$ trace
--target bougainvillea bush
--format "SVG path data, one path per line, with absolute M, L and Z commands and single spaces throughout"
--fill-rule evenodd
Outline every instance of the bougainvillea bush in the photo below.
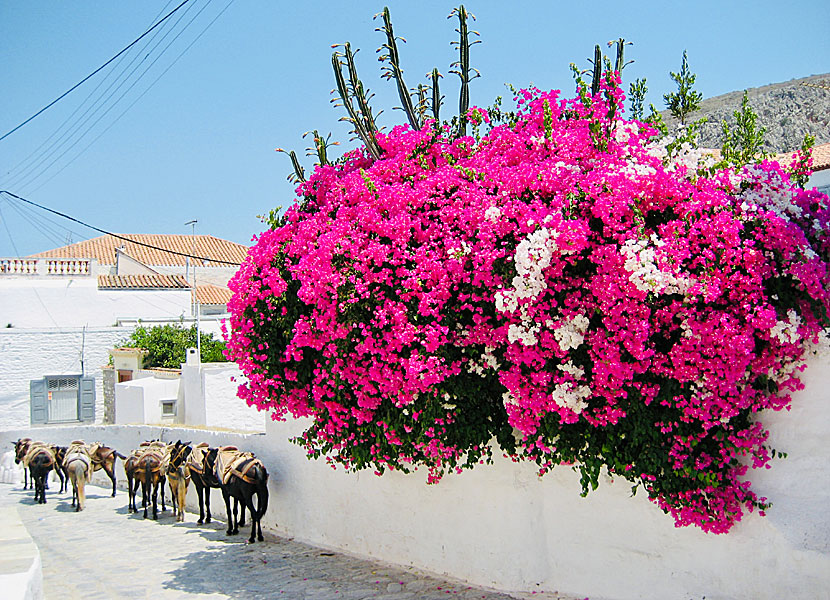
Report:
M 321 166 L 298 189 L 299 198 L 274 227 L 260 235 L 233 281 L 228 354 L 249 378 L 239 392 L 249 403 L 271 411 L 274 418 L 311 417 L 310 426 L 298 440 L 309 453 L 350 469 L 401 470 L 425 467 L 432 483 L 447 473 L 490 461 L 493 451 L 537 463 L 541 474 L 562 463 L 581 472 L 583 494 L 596 487 L 602 469 L 639 487 L 680 525 L 694 524 L 706 531 L 725 532 L 748 510 L 767 508 L 744 477 L 749 467 L 766 467 L 773 453 L 756 412 L 788 408 L 807 354 L 824 341 L 823 330 L 828 324 L 828 198 L 793 186 L 787 173 L 775 162 L 717 170 L 693 157 L 669 159 L 648 124 L 621 119 L 622 93 L 611 74 L 595 96 L 584 89 L 574 100 L 533 89 L 518 93 L 516 112 L 493 122 L 484 108 L 469 111 L 476 135 L 455 137 L 449 126 L 431 122 L 417 132 L 405 125 L 376 136 L 382 155 L 375 160 L 359 147 L 337 164 Z

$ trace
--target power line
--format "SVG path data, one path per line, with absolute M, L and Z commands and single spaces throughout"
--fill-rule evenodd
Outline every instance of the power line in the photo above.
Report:
M 135 240 L 91 225 L 71 216 L 49 208 L 17 195 L 6 190 L 0 190 L 0 194 L 4 194 L 23 202 L 67 219 L 93 230 L 137 245 L 157 250 L 179 256 L 191 258 L 209 262 L 234 266 L 240 266 L 241 263 L 227 261 L 175 251 Z
M 35 287 L 30 285 L 31 290 L 37 298 L 49 318 L 58 330 L 62 331 L 61 327 L 54 318 Z M 0 211 L 0 221 L 2 221 L 7 233 L 12 246 L 17 256 L 21 256 L 20 255 L 13 237 L 9 229 L 5 217 L 4 219 Z
M 11 169 L 7 173 L 13 173 L 17 172 L 19 168 L 27 163 L 31 164 L 30 160 L 42 150 L 48 147 L 53 140 L 87 104 L 90 100 L 106 82 L 127 56 L 121 56 L 107 75 L 102 78 L 91 92 L 87 96 L 48 138 L 41 143 L 38 147 Z M 162 15 L 169 5 L 169 2 L 152 20 L 150 23 L 154 23 Z M 126 66 L 115 78 L 116 81 L 122 77 L 129 65 Z M 107 90 L 106 90 L 93 102 L 93 106 L 99 102 Z M 162 30 L 159 30 L 144 46 L 145 49 L 150 42 Z M 69 132 L 67 129 L 57 141 L 61 141 Z M 84 113 L 78 118 L 82 118 L 93 107 L 88 107 Z M 134 57 L 130 64 L 136 60 Z M 114 84 L 110 83 L 108 89 Z
M 140 53 L 143 56 L 123 80 L 112 82 L 104 93 L 112 92 L 96 107 L 90 107 L 81 118 L 94 108 L 93 112 L 79 123 L 76 121 L 77 126 L 74 131 L 69 132 L 70 137 L 63 140 L 61 144 L 52 147 L 34 167 L 36 169 L 52 157 L 52 159 L 41 171 L 31 175 L 20 175 L 25 181 L 5 184 L 16 187 L 27 187 L 31 185 L 61 159 L 65 156 L 91 132 L 124 98 L 142 79 L 171 46 L 209 5 L 212 0 L 208 1 L 196 14 L 174 37 L 118 97 L 112 104 L 107 105 L 116 93 L 128 82 L 151 55 L 175 29 L 195 5 L 190 6 L 180 14 L 177 21 L 172 25 L 146 54 L 143 48 Z M 89 144 L 91 146 L 128 111 L 124 111 L 117 119 Z M 78 157 L 84 153 L 89 146 L 87 146 L 59 170 L 55 175 L 61 172 Z M 70 138 L 87 126 L 74 141 Z M 137 55 L 127 67 L 128 68 L 139 58 Z M 68 142 L 70 147 L 60 151 Z M 155 83 L 154 81 L 145 91 L 149 90 Z M 153 42 L 149 39 L 146 48 Z M 127 109 L 132 108 L 132 103 Z M 92 124 L 87 125 L 93 119 Z
M 177 11 L 191 0 L 183 0 L 179 5 L 140 36 L 94 71 L 50 103 L 45 106 L 33 115 L 0 137 L 0 142 L 4 139 L 30 122 L 69 94 L 95 75 L 128 50 L 164 22 Z
M 192 3 L 178 17 L 175 23 L 167 27 L 172 20 L 168 21 L 164 28 L 159 28 L 154 31 L 152 36 L 147 38 L 142 47 L 136 47 L 136 52 L 131 61 L 112 79 L 113 70 L 107 73 L 96 87 L 96 91 L 111 78 L 112 80 L 99 96 L 89 104 L 86 103 L 92 95 L 88 96 L 73 113 L 73 117 L 86 105 L 86 109 L 63 132 L 55 142 L 42 144 L 40 148 L 26 159 L 28 163 L 22 170 L 18 170 L 19 165 L 11 171 L 12 175 L 3 185 L 23 190 L 45 173 L 59 160 L 73 149 L 108 113 L 124 97 L 125 92 L 107 108 L 107 104 L 118 91 L 132 78 L 135 73 L 150 56 L 157 46 L 147 50 L 160 33 L 167 29 L 166 36 L 176 27 L 186 13 L 193 7 Z M 128 55 L 123 55 L 112 69 L 117 68 Z M 127 74 L 127 70 L 138 61 L 137 65 Z M 134 85 L 143 77 L 143 73 L 133 84 Z M 46 166 L 40 167 L 51 160 Z M 64 127 L 63 123 L 58 131 Z M 28 159 L 34 155 L 33 160 Z
M 207 25 L 191 42 L 138 96 L 104 129 L 78 153 L 32 191 L 37 191 L 58 175 L 80 157 L 116 124 L 117 124 L 124 115 L 149 92 L 152 87 L 172 68 L 224 13 L 234 1 L 230 0 L 226 6 Z M 158 56 L 153 62 L 125 92 L 117 99 L 116 104 L 124 97 L 158 60 L 162 56 Z M 68 153 L 92 128 L 92 125 L 72 146 L 63 153 L 60 158 Z M 185 30 L 204 11 L 207 4 L 185 26 Z M 46 168 L 33 180 L 26 181 L 26 185 L 33 184 L 39 176 L 46 172 Z M 104 114 L 108 113 L 115 105 L 114 103 Z M 55 159 L 47 168 L 51 167 L 58 159 Z M 175 36 L 177 40 L 184 30 Z M 94 125 L 103 118 L 103 114 Z M 167 50 L 171 42 L 162 52 Z

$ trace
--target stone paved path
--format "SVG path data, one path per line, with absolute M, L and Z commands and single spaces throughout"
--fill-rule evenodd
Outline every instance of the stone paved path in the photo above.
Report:
M 76 514 L 70 505 L 71 494 L 58 495 L 54 487 L 47 493 L 47 505 L 33 505 L 31 490 L 23 491 L 20 485 L 0 484 L 0 504 L 16 505 L 24 524 L 40 550 L 46 600 L 179 599 L 210 598 L 326 600 L 344 599 L 400 600 L 415 599 L 434 600 L 459 599 L 508 600 L 518 598 L 538 598 L 546 600 L 574 600 L 551 592 L 516 596 L 472 587 L 462 583 L 444 581 L 412 568 L 396 568 L 317 548 L 267 534 L 265 543 L 246 544 L 247 534 L 228 538 L 220 521 L 199 527 L 193 514 L 187 514 L 185 523 L 176 523 L 169 510 L 155 521 L 126 513 L 127 495 L 121 491 L 112 499 L 104 488 L 87 486 L 87 509 Z

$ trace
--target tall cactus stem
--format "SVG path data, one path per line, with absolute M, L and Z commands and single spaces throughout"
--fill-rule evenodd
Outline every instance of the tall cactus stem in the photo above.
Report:
M 384 7 L 382 13 L 383 27 L 378 29 L 386 34 L 387 42 L 380 47 L 387 52 L 381 55 L 380 61 L 389 63 L 385 70 L 384 78 L 394 78 L 401 103 L 411 126 L 415 130 L 420 130 L 421 124 L 412 102 L 411 96 L 403 78 L 403 72 L 400 66 L 400 58 L 397 45 L 397 38 L 395 37 L 388 7 Z

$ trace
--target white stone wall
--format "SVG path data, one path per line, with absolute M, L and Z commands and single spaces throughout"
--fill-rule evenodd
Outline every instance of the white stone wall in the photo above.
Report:
M 237 365 L 233 363 L 209 363 L 201 365 L 202 379 L 202 387 L 204 391 L 206 416 L 206 426 L 211 427 L 223 427 L 245 431 L 264 432 L 267 414 L 260 411 L 255 407 L 251 407 L 237 397 L 237 391 L 240 384 L 244 379 Z
M 75 328 L 53 329 L 0 329 L 0 426 L 0 430 L 26 427 L 30 425 L 29 380 L 40 379 L 48 375 L 81 374 L 81 350 L 83 345 L 84 369 L 86 375 L 96 377 L 96 422 L 101 422 L 104 414 L 104 398 L 102 386 L 102 367 L 109 361 L 109 351 L 132 333 L 133 328 L 106 328 Z
M 205 441 L 212 445 L 230 444 L 255 452 L 269 469 L 269 508 L 262 525 L 281 534 L 322 546 L 418 568 L 506 591 L 538 592 L 549 591 L 600 600 L 686 600 L 691 599 L 736 600 L 830 599 L 830 479 L 827 475 L 830 452 L 830 361 L 812 363 L 804 377 L 806 389 L 795 396 L 791 412 L 765 414 L 760 418 L 771 431 L 770 445 L 790 455 L 768 470 L 750 472 L 755 491 L 774 502 L 766 517 L 749 514 L 726 535 L 711 535 L 694 528 L 675 528 L 672 521 L 642 495 L 630 498 L 630 483 L 606 479 L 586 499 L 579 496 L 578 476 L 565 466 L 540 479 L 531 464 L 518 464 L 502 459 L 427 487 L 424 474 L 388 473 L 380 478 L 367 471 L 354 474 L 332 469 L 323 461 L 307 461 L 303 450 L 287 440 L 303 430 L 303 422 L 268 423 L 266 435 L 175 428 L 102 426 L 0 431 L 0 448 L 24 434 L 63 444 L 73 439 L 102 440 L 125 452 L 146 439 Z M 211 500 L 214 514 L 224 513 L 219 495 L 214 492 Z M 191 488 L 187 503 L 192 508 L 198 507 Z
M 152 377 L 144 377 L 125 382 L 115 384 L 116 408 L 115 412 L 117 424 L 161 424 L 167 422 L 179 422 L 178 415 L 170 416 L 162 416 L 161 400 L 177 400 L 179 388 L 179 379 L 160 379 Z
M 191 316 L 191 291 L 98 291 L 96 277 L 62 278 L 30 277 L 4 277 L 0 282 L 0 329 L 10 325 L 15 328 L 39 328 L 106 327 L 113 326 L 120 319 L 176 319 Z

